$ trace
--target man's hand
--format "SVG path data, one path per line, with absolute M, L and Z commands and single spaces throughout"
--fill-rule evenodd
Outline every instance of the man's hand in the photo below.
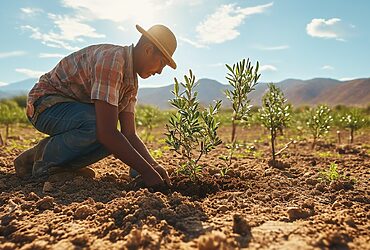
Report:
M 166 170 L 160 165 L 155 166 L 154 168 L 160 175 L 164 180 L 169 187 L 171 187 L 171 185 L 172 185 L 168 174 Z
M 156 171 L 151 171 L 151 173 L 142 175 L 142 177 L 146 186 L 149 187 L 155 186 L 164 185 L 164 181 L 160 174 Z

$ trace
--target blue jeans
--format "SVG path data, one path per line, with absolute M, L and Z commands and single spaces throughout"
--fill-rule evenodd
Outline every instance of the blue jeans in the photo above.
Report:
M 41 159 L 36 161 L 33 166 L 33 176 L 38 177 L 47 174 L 50 167 L 58 167 L 71 169 L 77 169 L 85 167 L 98 161 L 104 158 L 110 154 L 102 144 L 97 140 L 96 131 L 96 119 L 95 108 L 93 104 L 88 104 L 76 102 L 57 103 L 48 108 L 39 115 L 37 121 L 33 125 L 39 131 L 50 135 L 50 139 L 46 145 Z M 37 101 L 36 106 L 37 109 Z

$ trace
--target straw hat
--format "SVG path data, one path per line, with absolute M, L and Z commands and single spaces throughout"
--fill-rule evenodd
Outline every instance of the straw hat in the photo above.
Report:
M 136 25 L 137 30 L 143 35 L 146 37 L 157 46 L 157 47 L 163 54 L 168 60 L 169 61 L 168 65 L 175 70 L 177 66 L 175 62 L 172 58 L 172 56 L 175 50 L 176 50 L 177 44 L 176 38 L 169 28 L 163 25 L 155 25 L 151 27 L 148 31 L 146 31 L 141 27 L 138 25 Z

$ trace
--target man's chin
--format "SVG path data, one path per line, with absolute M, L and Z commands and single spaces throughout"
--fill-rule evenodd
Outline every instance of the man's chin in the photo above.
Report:
M 139 74 L 139 75 L 142 79 L 146 79 L 146 78 L 150 77 L 150 74 Z

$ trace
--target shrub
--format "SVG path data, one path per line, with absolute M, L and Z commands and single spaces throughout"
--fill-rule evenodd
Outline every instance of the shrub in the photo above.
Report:
M 354 139 L 354 132 L 360 129 L 361 128 L 366 126 L 366 119 L 364 115 L 362 114 L 360 110 L 356 109 L 353 109 L 340 118 L 340 122 L 341 124 L 344 128 L 348 128 L 350 131 L 350 143 L 353 143 Z
M 251 66 L 251 63 L 248 58 L 246 62 L 244 58 L 243 60 L 232 66 L 232 67 L 226 64 L 226 66 L 229 71 L 226 77 L 230 85 L 234 88 L 231 90 L 226 90 L 225 94 L 232 103 L 232 107 L 233 111 L 232 116 L 232 130 L 231 141 L 233 142 L 235 138 L 237 123 L 240 121 L 247 121 L 251 107 L 250 103 L 250 99 L 248 99 L 248 95 L 254 88 L 260 76 L 258 72 L 259 65 L 258 60 L 255 67 Z
M 262 124 L 270 131 L 271 143 L 272 155 L 272 159 L 275 163 L 275 142 L 278 130 L 282 130 L 283 128 L 287 126 L 290 119 L 291 113 L 291 106 L 285 102 L 287 102 L 282 91 L 272 83 L 269 85 L 269 89 L 267 93 L 263 96 L 262 101 L 262 107 L 260 111 L 260 117 Z
M 314 149 L 317 141 L 318 139 L 327 133 L 328 133 L 330 126 L 333 121 L 330 108 L 324 105 L 321 105 L 316 108 L 311 108 L 309 112 L 309 117 L 307 122 L 308 128 L 313 137 L 312 149 Z
M 19 107 L 16 102 L 7 100 L 8 101 L 2 101 L 0 104 L 0 124 L 1 124 L 5 125 L 6 129 L 5 140 L 6 141 L 9 136 L 10 129 L 11 125 L 15 124 L 25 119 L 25 114 L 24 110 Z
M 319 180 L 326 183 L 330 183 L 341 179 L 345 180 L 346 178 L 345 176 L 340 174 L 338 171 L 338 166 L 335 162 L 331 162 L 330 165 L 329 169 L 325 170 L 321 170 L 319 173 Z
M 222 142 L 216 133 L 219 126 L 219 122 L 216 121 L 214 117 L 220 109 L 221 101 L 217 101 L 215 105 L 209 105 L 208 109 L 201 111 L 197 97 L 197 93 L 194 89 L 196 85 L 195 82 L 195 77 L 190 69 L 189 76 L 184 75 L 185 83 L 181 82 L 179 83 L 175 77 L 174 89 L 172 92 L 174 95 L 174 99 L 170 100 L 170 104 L 176 108 L 177 112 L 169 117 L 169 124 L 166 124 L 167 131 L 166 136 L 166 143 L 170 145 L 176 152 L 183 156 L 185 160 L 181 165 L 179 172 L 188 176 L 193 180 L 197 179 L 203 168 L 197 163 L 205 153 L 206 154 Z M 179 91 L 180 85 L 185 89 L 181 94 Z

